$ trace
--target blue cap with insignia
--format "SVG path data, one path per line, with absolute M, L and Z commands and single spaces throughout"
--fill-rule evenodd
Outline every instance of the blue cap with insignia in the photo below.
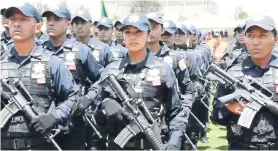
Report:
M 128 16 L 124 19 L 122 24 L 123 24 L 121 28 L 120 27 L 120 31 L 124 30 L 125 28 L 125 27 L 129 26 L 133 26 L 137 28 L 142 31 L 146 32 L 150 31 L 150 24 L 148 18 L 144 15 L 138 15 L 134 14 L 129 16 Z
M 196 35 L 200 37 L 201 37 L 202 33 L 201 32 L 197 27 L 196 30 Z
M 108 27 L 109 28 L 113 27 L 113 21 L 110 19 L 106 17 L 103 18 L 98 22 L 97 27 L 102 26 Z
M 114 25 L 115 29 L 117 26 L 121 26 L 122 25 L 121 21 L 117 20 L 119 21 L 115 21 Z
M 151 12 L 153 13 L 148 13 L 147 15 L 148 19 L 153 21 L 159 24 L 163 24 L 162 14 L 161 13 L 157 13 Z
M 188 34 L 189 31 L 188 31 L 187 27 L 183 24 L 178 24 L 177 29 L 178 30 L 182 31 L 184 34 Z
M 77 20 L 75 19 L 79 19 L 78 18 L 83 20 L 87 22 L 92 22 L 92 18 L 89 12 L 87 11 L 79 11 L 76 16 L 73 17 L 72 22 L 75 22 Z
M 196 27 L 195 26 L 191 24 L 187 24 L 186 26 L 188 30 L 190 33 L 190 34 L 195 35 L 196 33 Z
M 18 10 L 25 16 L 30 17 L 34 17 L 35 19 L 38 23 L 42 21 L 41 15 L 40 14 L 35 7 L 28 3 L 25 3 L 22 5 L 10 7 L 9 8 L 5 10 L 4 16 L 7 18 L 8 18 L 12 15 L 13 11 Z
M 273 31 L 271 30 L 276 29 L 276 25 L 274 21 L 270 16 L 264 15 L 262 16 L 256 16 L 247 21 L 246 22 L 245 32 L 247 32 L 248 29 L 254 26 L 258 26 L 258 27 L 262 28 L 267 31 Z
M 163 27 L 165 30 L 167 32 L 171 34 L 175 34 L 175 33 L 177 29 L 176 25 L 173 21 L 169 20 L 165 20 L 163 23 Z
M 244 20 L 242 21 L 240 21 L 240 22 L 234 30 L 234 32 L 240 29 L 244 29 L 246 24 L 246 21 Z
M 52 14 L 53 14 L 58 17 L 60 18 L 64 18 L 69 20 L 70 22 L 71 18 L 71 14 L 69 10 L 65 7 L 61 5 L 60 5 L 56 6 L 57 7 L 50 9 L 52 10 L 46 11 L 42 14 L 42 17 L 47 17 Z

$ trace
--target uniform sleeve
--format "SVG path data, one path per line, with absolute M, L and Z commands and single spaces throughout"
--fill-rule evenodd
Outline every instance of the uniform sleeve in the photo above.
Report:
M 105 67 L 109 64 L 114 61 L 113 57 L 114 58 L 111 51 L 111 47 L 108 45 L 106 43 L 103 49 L 105 50 L 102 52 L 105 52 Z
M 51 61 L 50 59 L 51 75 L 52 81 L 55 99 L 57 105 L 58 105 L 55 110 L 53 110 L 51 114 L 58 119 L 62 123 L 64 123 L 70 116 L 70 114 L 72 110 L 76 104 L 75 97 L 78 91 L 78 89 L 75 83 L 71 74 L 67 68 L 62 60 L 56 56 L 52 56 Z
M 93 83 L 97 81 L 100 75 L 103 70 L 103 68 L 96 60 L 94 56 L 90 52 L 90 48 L 82 44 L 80 47 L 80 54 L 79 52 L 81 63 L 82 61 L 82 68 L 84 73 L 90 80 Z
M 179 148 L 180 150 L 181 146 L 181 140 L 183 136 L 183 133 L 185 129 L 185 125 L 187 117 L 185 116 L 187 116 L 184 110 L 183 111 L 181 100 L 179 99 L 177 86 L 176 79 L 176 78 L 172 69 L 167 63 L 164 68 L 164 73 L 166 73 L 166 83 L 167 89 L 165 93 L 166 94 L 164 102 L 165 102 L 166 110 L 166 117 L 168 125 L 169 133 L 170 138 L 169 139 L 168 143 L 173 145 Z

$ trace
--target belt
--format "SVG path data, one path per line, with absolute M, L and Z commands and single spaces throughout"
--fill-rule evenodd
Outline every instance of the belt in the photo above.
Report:
M 238 144 L 244 146 L 244 147 L 248 147 L 248 149 L 255 150 L 277 150 L 278 148 L 278 143 L 273 143 L 269 142 L 264 144 L 256 143 L 247 143 L 237 142 Z

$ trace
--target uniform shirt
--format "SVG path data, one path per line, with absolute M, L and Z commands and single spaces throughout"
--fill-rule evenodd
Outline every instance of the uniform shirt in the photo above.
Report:
M 70 115 L 70 113 L 75 104 L 75 102 L 69 98 L 73 97 L 78 91 L 72 76 L 62 60 L 56 56 L 52 56 L 49 62 L 50 72 L 52 83 L 52 89 L 54 93 L 55 98 L 55 102 L 60 105 L 58 105 L 51 113 L 53 115 L 62 123 L 66 122 Z M 42 58 L 42 56 L 46 51 L 40 46 L 36 46 L 30 54 L 29 56 L 19 56 L 17 52 L 14 47 L 10 50 L 10 52 L 8 56 L 9 62 L 12 62 L 17 68 L 18 69 L 16 74 L 20 77 L 21 72 L 21 68 L 25 66 L 29 63 L 31 58 L 38 58 L 36 59 Z M 9 73 L 6 73 L 3 67 L 1 73 L 3 78 L 9 78 Z M 49 100 L 50 102 L 53 100 Z
M 112 55 L 110 46 L 97 39 L 96 37 L 92 36 L 91 37 L 87 45 L 87 46 L 91 48 L 91 52 L 98 62 L 104 67 L 105 67 L 110 63 L 113 61 L 113 55 Z
M 181 97 L 184 107 L 189 107 L 185 110 L 189 113 L 190 111 L 191 106 L 192 108 L 192 103 L 194 90 L 192 89 L 193 83 L 192 83 L 189 75 L 189 71 L 187 66 L 186 57 L 183 53 L 176 53 L 170 50 L 168 47 L 166 47 L 168 46 L 161 41 L 159 43 L 161 47 L 159 51 L 157 52 L 155 56 L 162 58 L 165 62 L 169 63 L 169 64 L 173 69 L 177 78 L 180 91 L 181 91 Z M 173 61 L 175 61 L 176 66 L 174 68 L 173 63 L 174 65 Z M 173 54 L 174 56 L 174 57 L 172 56 Z
M 71 49 L 73 49 L 77 48 L 78 54 L 77 56 L 70 56 L 74 58 L 67 58 L 67 57 L 64 59 L 71 59 L 73 62 L 76 58 L 77 62 L 76 66 L 78 66 L 76 70 L 83 73 L 85 77 L 74 77 L 76 81 L 76 78 L 89 78 L 89 80 L 93 83 L 97 81 L 99 77 L 101 72 L 103 71 L 103 67 L 97 62 L 95 58 L 92 54 L 90 48 L 85 45 L 81 43 L 76 41 L 76 39 L 71 37 L 72 36 L 67 36 L 67 37 L 63 45 L 59 47 L 54 48 L 50 41 L 46 42 L 45 46 L 44 47 L 51 51 L 57 56 L 63 56 L 62 54 L 66 51 L 63 49 L 67 49 L 70 47 L 75 47 Z M 85 79 L 81 79 L 79 80 L 83 80 Z M 75 44 L 74 45 L 74 46 L 71 45 Z
M 49 36 L 42 32 L 41 32 L 39 36 L 37 38 L 37 42 L 41 45 L 42 45 L 49 40 Z
M 11 37 L 8 37 L 6 33 L 8 31 L 5 31 L 1 33 L 1 42 L 0 40 L 1 44 L 0 49 L 1 58 L 6 56 L 1 56 L 5 54 L 4 53 L 5 51 L 7 55 L 9 52 L 9 51 L 13 45 L 14 42 L 12 38 L 11 40 Z
M 184 111 L 183 111 L 181 102 L 179 98 L 176 83 L 176 78 L 174 73 L 171 67 L 166 63 L 165 64 L 162 60 L 158 61 L 163 64 L 162 69 L 163 67 L 162 75 L 165 79 L 165 84 L 159 81 L 161 85 L 158 88 L 154 85 L 152 89 L 158 89 L 162 92 L 156 92 L 159 93 L 163 92 L 164 97 L 160 97 L 164 99 L 161 100 L 165 107 L 165 115 L 167 120 L 169 131 L 170 138 L 168 143 L 172 144 L 180 148 L 181 144 L 181 138 L 185 129 L 185 122 L 186 120 Z M 149 71 L 157 67 L 157 59 L 152 55 L 148 53 L 145 60 L 140 63 L 135 64 L 131 64 L 128 57 L 128 53 L 122 60 L 111 63 L 107 66 L 101 76 L 100 80 L 103 80 L 104 76 L 111 73 L 121 76 L 125 79 L 125 74 L 129 75 L 131 74 L 137 77 L 135 81 L 128 81 L 138 84 L 138 76 L 143 81 L 144 78 L 142 76 L 143 71 Z M 154 98 L 148 98 L 148 101 L 144 101 L 149 109 L 149 110 L 153 110 L 153 108 L 149 108 L 147 104 L 152 102 L 154 103 L 158 101 Z M 112 97 L 106 93 L 102 93 L 102 89 L 99 89 L 99 95 L 100 93 L 102 98 L 103 98 Z M 153 84 L 158 84 L 155 79 L 152 79 Z M 120 123 L 116 126 L 122 125 L 124 123 Z M 143 89 L 143 91 L 145 90 L 147 89 Z M 149 77 L 144 77 L 147 78 Z M 147 93 L 149 92 L 144 92 Z
M 128 50 L 128 49 L 119 44 L 118 45 L 116 41 L 112 41 L 111 46 L 110 44 L 111 49 L 111 53 L 112 53 L 114 59 L 118 59 L 122 58 L 127 54 Z
M 260 110 L 255 116 L 249 129 L 242 127 L 240 127 L 237 123 L 239 116 L 234 114 L 227 109 L 226 106 L 216 99 L 225 95 L 230 94 L 235 91 L 227 85 L 219 84 L 216 93 L 214 101 L 213 110 L 213 120 L 218 124 L 226 126 L 228 131 L 227 135 L 227 139 L 230 140 L 240 139 L 240 141 L 243 140 L 246 142 L 261 142 L 276 141 L 277 143 L 277 138 L 278 134 L 277 129 L 273 129 L 273 128 L 277 128 L 278 124 L 277 120 L 277 116 L 270 112 L 267 108 L 263 107 Z M 239 79 L 245 75 L 248 75 L 254 78 L 259 82 L 260 82 L 265 86 L 271 91 L 272 91 L 274 96 L 273 101 L 278 101 L 277 93 L 278 93 L 277 85 L 278 85 L 275 81 L 278 75 L 278 60 L 276 56 L 272 55 L 269 65 L 265 69 L 258 66 L 252 61 L 251 57 L 247 57 L 242 63 L 237 64 L 233 66 L 228 69 L 227 73 L 236 78 Z M 261 129 L 261 132 L 266 131 L 266 134 L 258 134 Z M 276 68 L 276 71 L 270 69 L 272 68 Z M 272 129 L 272 132 L 267 132 Z M 276 140 L 272 140 L 275 138 L 276 136 Z M 276 86 L 276 91 L 274 90 Z

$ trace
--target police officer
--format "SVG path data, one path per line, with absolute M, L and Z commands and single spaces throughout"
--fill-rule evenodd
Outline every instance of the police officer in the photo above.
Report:
M 245 43 L 250 56 L 248 57 L 241 63 L 234 65 L 228 69 L 227 73 L 238 79 L 242 78 L 245 74 L 251 76 L 260 82 L 273 93 L 273 103 L 267 104 L 258 111 L 251 124 L 251 128 L 246 128 L 239 125 L 237 123 L 239 117 L 247 103 L 245 100 L 241 100 L 240 102 L 236 101 L 225 105 L 218 101 L 217 98 L 231 93 L 234 91 L 227 85 L 219 84 L 216 94 L 215 103 L 213 106 L 213 119 L 216 123 L 227 127 L 227 138 L 230 150 L 278 150 L 278 132 L 277 127 L 278 123 L 277 119 L 278 113 L 277 80 L 278 72 L 278 61 L 276 56 L 272 55 L 272 50 L 277 40 L 277 29 L 273 19 L 268 16 L 259 16 L 250 19 L 246 22 L 245 35 L 246 36 Z
M 173 21 L 169 20 L 165 20 L 163 23 L 164 32 L 163 33 L 161 36 L 162 41 L 166 44 L 168 48 L 173 49 L 174 49 L 175 38 L 175 34 L 177 29 L 176 25 Z
M 40 32 L 36 34 L 37 40 L 38 43 L 42 45 L 49 40 L 49 39 L 48 35 L 47 35 L 41 31 Z M 40 23 L 42 24 L 41 27 L 43 24 L 43 22 L 42 17 Z
M 149 37 L 150 27 L 149 22 L 147 17 L 143 15 L 132 15 L 125 18 L 123 22 L 123 26 L 121 29 L 128 50 L 128 54 L 123 59 L 110 64 L 106 68 L 102 75 L 100 80 L 102 80 L 103 76 L 109 74 L 114 74 L 118 80 L 123 79 L 127 80 L 143 100 L 152 114 L 154 118 L 158 120 L 159 110 L 166 112 L 161 114 L 161 117 L 169 120 L 162 130 L 168 129 L 168 138 L 164 141 L 168 142 L 163 147 L 163 149 L 172 150 L 180 149 L 183 130 L 185 129 L 185 115 L 178 94 L 177 85 L 174 72 L 169 65 L 160 59 L 156 59 L 147 49 L 146 43 Z M 102 102 L 98 107 L 97 113 L 103 113 L 102 110 L 110 117 L 108 121 L 114 119 L 114 115 L 124 113 L 125 111 L 121 112 L 120 105 L 118 102 L 110 97 L 109 92 L 108 94 L 103 92 L 99 93 L 104 100 Z M 126 149 L 150 149 L 150 146 L 141 135 L 139 135 L 126 144 Z M 116 123 L 110 128 L 109 139 L 111 139 L 109 146 L 111 149 L 112 145 L 113 139 L 125 125 L 121 119 L 115 121 Z M 140 139 L 143 139 L 143 146 L 140 145 Z M 119 149 L 119 147 L 113 146 L 113 149 Z M 160 108 L 164 105 L 164 109 Z
M 92 20 L 91 16 L 88 11 L 80 11 L 72 20 L 72 22 L 75 28 L 75 31 L 76 35 L 80 42 L 81 42 L 86 45 L 90 48 L 92 53 L 96 59 L 101 65 L 105 67 L 106 66 L 111 62 L 113 61 L 113 57 L 111 52 L 110 49 L 111 49 L 110 46 L 109 46 L 96 38 L 95 36 L 91 35 L 91 29 L 90 29 L 92 25 Z
M 75 95 L 78 91 L 76 86 L 70 73 L 61 59 L 56 56 L 52 56 L 50 52 L 45 50 L 39 45 L 36 44 L 36 33 L 41 29 L 40 19 L 40 15 L 36 9 L 32 5 L 25 3 L 24 5 L 11 7 L 5 11 L 5 17 L 9 19 L 9 28 L 11 36 L 14 41 L 14 45 L 7 56 L 1 60 L 1 77 L 11 79 L 9 80 L 19 79 L 27 89 L 33 99 L 31 106 L 39 116 L 31 121 L 26 121 L 23 112 L 18 112 L 12 116 L 12 117 L 1 130 L 1 150 L 26 150 L 31 149 L 38 150 L 55 149 L 51 143 L 46 140 L 43 134 L 54 128 L 55 124 L 64 124 L 68 119 L 69 121 L 70 113 L 76 104 Z M 6 104 L 9 100 L 1 96 L 1 103 Z M 56 107 L 50 107 L 52 103 L 56 104 Z M 2 110 L 4 107 L 2 104 Z
M 112 39 L 113 29 L 113 24 L 112 20 L 106 17 L 104 18 L 103 18 L 99 21 L 97 26 L 98 30 L 98 36 L 101 41 L 107 44 L 111 47 L 111 51 L 115 59 L 122 58 L 127 53 L 127 49 L 122 46 L 122 45 L 117 43 L 117 41 L 113 41 Z
M 187 68 L 186 59 L 185 53 L 182 53 L 178 51 L 174 51 L 169 49 L 166 44 L 164 44 L 161 40 L 160 42 L 161 36 L 161 35 L 164 31 L 163 30 L 163 22 L 162 15 L 159 13 L 149 13 L 147 16 L 149 20 L 151 27 L 150 37 L 148 41 L 148 48 L 152 54 L 163 59 L 166 62 L 172 67 L 177 77 L 179 88 L 181 92 L 181 98 L 184 104 L 184 110 L 185 110 L 189 113 L 191 108 L 193 97 L 194 90 L 193 87 L 192 83 L 189 76 L 189 72 Z
M 114 42 L 115 40 L 117 44 L 122 44 L 120 45 L 124 46 L 123 35 L 122 37 L 122 32 L 118 30 L 121 28 L 122 24 L 120 21 L 116 21 L 114 24 L 114 32 L 113 30 L 114 33 L 113 34 L 115 39 Z
M 9 52 L 8 51 L 13 45 L 13 41 L 11 37 L 10 36 L 9 29 L 8 25 L 9 23 L 7 18 L 5 18 L 4 13 L 6 9 L 7 8 L 3 8 L 2 10 L 1 8 L 1 17 L 2 25 L 5 29 L 5 31 L 1 32 L 1 45 L 0 50 L 1 58 L 6 56 Z M 5 52 L 7 53 L 4 53 Z
M 68 129 L 65 129 L 64 135 L 60 135 L 62 149 L 85 149 L 85 122 L 82 117 L 85 110 L 90 105 L 93 100 L 90 99 L 90 95 L 85 95 L 92 83 L 97 81 L 103 68 L 96 60 L 92 54 L 90 48 L 70 36 L 66 34 L 68 27 L 70 26 L 71 16 L 70 12 L 64 6 L 58 5 L 58 7 L 48 11 L 46 11 L 41 15 L 47 18 L 47 22 L 46 26 L 49 37 L 49 41 L 45 43 L 44 48 L 50 50 L 54 55 L 58 56 L 64 60 L 68 68 L 72 74 L 75 81 L 79 87 L 80 102 L 76 112 L 76 116 L 73 117 L 71 121 L 72 125 L 68 125 Z

